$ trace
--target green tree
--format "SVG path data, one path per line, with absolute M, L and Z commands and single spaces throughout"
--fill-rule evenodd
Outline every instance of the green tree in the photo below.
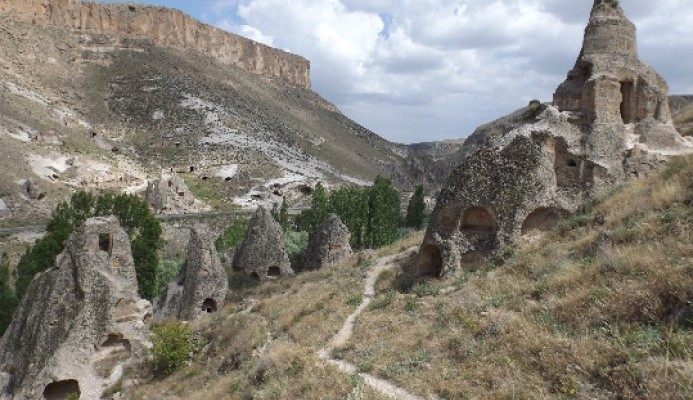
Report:
M 384 246 L 395 242 L 398 238 L 398 230 L 400 223 L 401 215 L 400 213 L 401 201 L 399 193 L 392 185 L 390 180 L 379 175 L 375 180 L 374 185 L 369 189 L 368 196 L 368 220 L 366 236 L 366 243 L 369 247 L 376 248 Z
M 423 228 L 425 214 L 424 187 L 420 185 L 416 187 L 416 188 L 414 193 L 409 202 L 405 219 L 405 226 L 411 228 L 418 230 Z
M 352 248 L 359 249 L 364 247 L 365 241 L 365 234 L 368 221 L 368 191 L 360 187 L 354 185 L 340 188 L 332 193 L 330 197 L 329 206 L 330 212 L 337 214 L 345 225 L 347 226 L 351 234 L 351 244 Z
M 116 216 L 130 238 L 141 297 L 151 300 L 157 296 L 157 282 L 156 275 L 159 262 L 157 252 L 162 244 L 162 228 L 144 201 L 135 196 L 122 194 L 115 196 L 108 194 L 96 197 L 86 192 L 78 192 L 73 195 L 69 203 L 61 203 L 54 211 L 47 227 L 47 234 L 25 253 L 18 264 L 15 291 L 18 298 L 22 298 L 35 275 L 49 268 L 54 264 L 56 256 L 62 252 L 72 231 L 90 217 L 112 215 Z
M 9 278 L 10 280 L 9 261 L 7 255 L 3 253 L 0 259 L 0 337 L 2 335 L 9 325 L 12 319 L 14 311 L 17 306 L 17 299 L 10 285 Z
M 289 215 L 288 204 L 286 201 L 286 197 L 284 197 L 282 203 L 279 213 L 279 222 L 282 227 L 283 231 L 288 231 L 289 227 Z
M 169 321 L 158 324 L 152 326 L 152 354 L 154 358 L 154 363 L 157 369 L 164 374 L 169 375 L 184 366 L 193 350 L 191 339 L 192 334 L 190 328 L 186 325 L 177 321 Z
M 227 227 L 215 242 L 215 247 L 220 254 L 235 246 L 241 241 L 245 239 L 248 227 L 248 220 L 237 220 Z
M 320 224 L 326 219 L 329 212 L 329 200 L 324 186 L 319 182 L 316 186 L 312 196 L 311 204 L 311 208 L 302 212 L 298 219 L 299 230 L 308 232 L 312 235 Z

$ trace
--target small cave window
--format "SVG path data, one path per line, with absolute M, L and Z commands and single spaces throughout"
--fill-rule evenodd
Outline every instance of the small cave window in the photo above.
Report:
M 311 186 L 305 185 L 303 185 L 299 187 L 299 191 L 303 194 L 306 195 L 310 195 L 313 193 L 313 189 Z
M 490 212 L 484 208 L 475 206 L 466 210 L 463 216 L 461 224 L 461 229 L 463 232 L 480 233 L 490 233 L 496 230 L 496 221 Z
M 426 245 L 421 250 L 417 266 L 417 276 L 424 278 L 440 277 L 442 270 L 442 258 L 441 253 L 438 247 L 434 245 Z
M 202 307 L 202 311 L 206 313 L 213 313 L 217 311 L 217 304 L 215 300 L 210 298 L 208 298 L 203 301 Z
M 223 179 L 227 182 L 229 182 L 233 179 L 230 177 L 225 177 L 225 179 Z
M 259 281 L 260 279 L 259 275 L 255 272 L 252 272 L 250 275 L 252 278 Z
M 168 181 L 168 186 L 169 188 L 173 187 L 173 183 L 172 181 Z
M 279 277 L 281 274 L 280 268 L 276 266 L 273 266 L 269 268 L 267 274 L 268 277 Z
M 43 396 L 45 400 L 65 400 L 70 398 L 74 398 L 75 394 L 78 399 L 81 395 L 81 392 L 78 381 L 73 379 L 69 379 L 50 383 L 44 388 Z
M 567 165 L 574 168 L 578 166 L 578 164 L 576 160 L 574 159 L 568 159 L 567 161 Z
M 112 238 L 110 234 L 106 233 L 100 233 L 98 238 L 99 250 L 103 251 L 108 253 L 110 257 L 112 250 Z
M 195 168 L 194 166 L 190 166 L 189 168 L 189 172 L 191 173 L 195 172 Z
M 101 346 L 101 348 L 121 348 L 127 351 L 131 351 L 131 345 L 129 340 L 123 338 L 123 335 L 119 334 L 109 334 L 105 342 Z

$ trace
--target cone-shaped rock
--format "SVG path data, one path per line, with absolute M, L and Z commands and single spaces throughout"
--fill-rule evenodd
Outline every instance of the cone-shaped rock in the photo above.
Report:
M 148 341 L 149 331 L 144 321 L 151 317 L 151 306 L 148 301 L 140 299 L 137 293 L 137 283 L 129 239 L 114 217 L 89 219 L 72 234 L 63 253 L 58 256 L 54 267 L 37 275 L 32 282 L 11 323 L 0 342 L 0 399 L 29 399 L 64 398 L 70 393 L 80 393 L 82 399 L 98 399 L 106 388 L 118 381 L 126 365 L 142 358 L 150 345 Z
M 353 254 L 350 244 L 351 235 L 348 229 L 337 215 L 331 214 L 317 229 L 310 242 L 303 259 L 303 268 L 307 270 L 318 269 L 322 267 L 349 257 Z
M 280 276 L 290 276 L 294 275 L 285 247 L 281 226 L 275 221 L 270 212 L 260 206 L 250 221 L 245 240 L 237 246 L 232 269 L 242 270 L 258 279 L 263 280 Z
M 177 278 L 170 283 L 155 305 L 155 318 L 159 320 L 166 319 L 192 320 L 206 313 L 215 312 L 223 307 L 228 289 L 227 276 L 217 253 L 212 235 L 206 227 L 200 225 L 191 229 L 187 258 Z

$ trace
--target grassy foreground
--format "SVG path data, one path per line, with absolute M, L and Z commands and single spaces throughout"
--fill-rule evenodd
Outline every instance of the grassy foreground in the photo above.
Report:
M 360 371 L 375 375 L 420 396 L 456 399 L 689 399 L 693 389 L 693 239 L 693 157 L 675 159 L 662 173 L 630 183 L 582 207 L 581 213 L 565 220 L 541 238 L 523 244 L 475 272 L 448 279 L 416 284 L 411 277 L 416 256 L 401 261 L 399 269 L 383 273 L 376 284 L 377 296 L 357 321 L 354 336 L 336 355 L 356 365 Z M 124 391 L 128 399 L 385 399 L 369 389 L 359 377 L 346 375 L 320 362 L 316 354 L 341 327 L 347 316 L 360 304 L 364 278 L 375 258 L 356 257 L 318 271 L 255 286 L 241 276 L 231 276 L 230 303 L 220 312 L 193 323 L 195 351 L 191 364 L 168 378 L 149 377 Z M 421 232 L 377 253 L 375 257 L 397 253 L 422 241 Z

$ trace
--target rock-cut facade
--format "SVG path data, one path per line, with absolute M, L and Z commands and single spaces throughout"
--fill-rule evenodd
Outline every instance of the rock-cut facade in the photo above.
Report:
M 124 369 L 143 360 L 151 346 L 147 324 L 152 315 L 151 303 L 138 297 L 138 285 L 128 236 L 114 217 L 89 219 L 70 236 L 65 250 L 56 259 L 55 266 L 39 274 L 34 278 L 11 323 L 0 341 L 0 399 L 63 399 L 75 394 L 82 399 L 99 399 L 105 390 L 116 385 L 122 377 Z
M 530 237 L 552 228 L 561 218 L 574 212 L 583 201 L 628 179 L 647 174 L 667 160 L 668 155 L 690 153 L 693 149 L 691 143 L 683 139 L 673 126 L 669 109 L 667 84 L 659 74 L 638 59 L 635 25 L 627 19 L 617 2 L 612 0 L 596 0 L 592 9 L 581 52 L 574 67 L 555 92 L 553 104 L 532 103 L 527 107 L 477 129 L 463 145 L 463 161 L 452 173 L 446 185 L 441 191 L 420 250 L 418 272 L 420 276 L 446 276 L 475 269 L 501 248 L 515 244 L 523 236 Z

